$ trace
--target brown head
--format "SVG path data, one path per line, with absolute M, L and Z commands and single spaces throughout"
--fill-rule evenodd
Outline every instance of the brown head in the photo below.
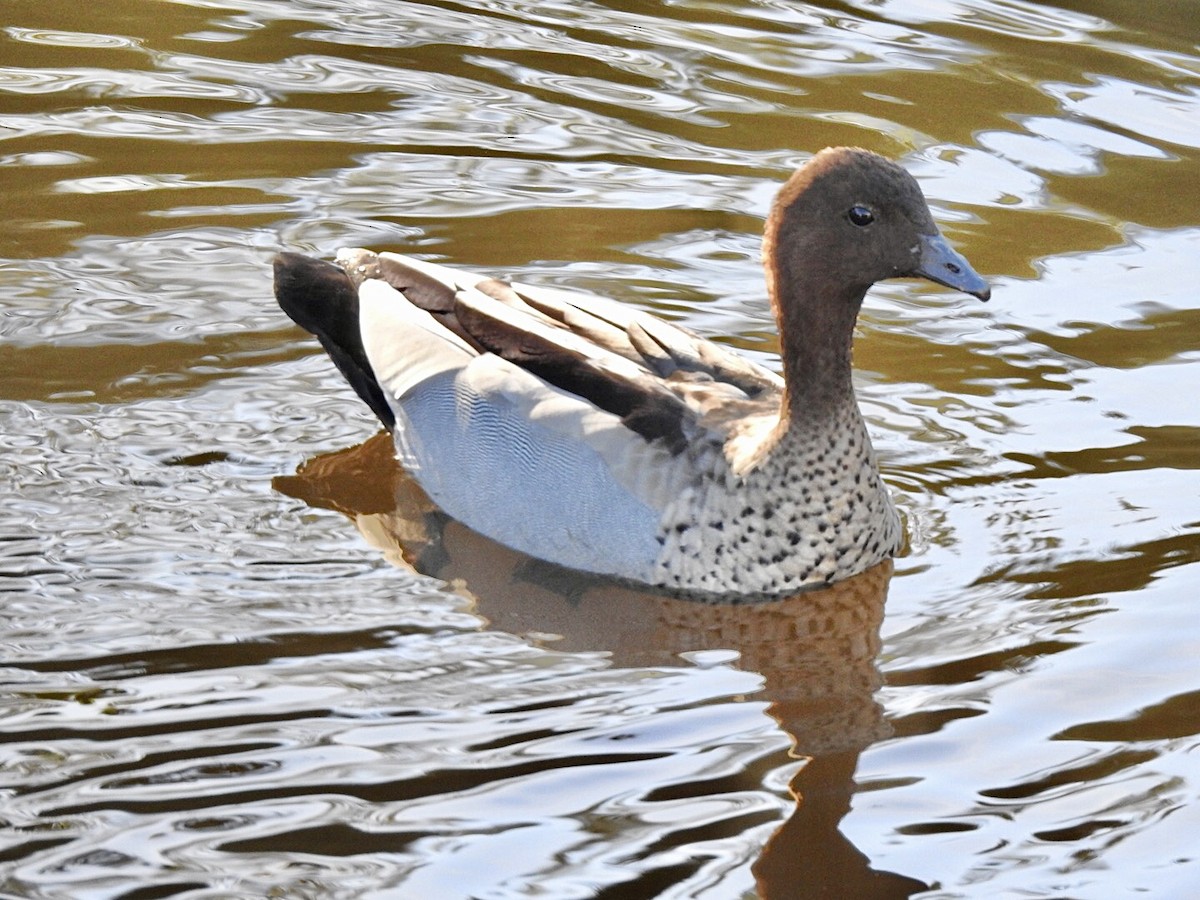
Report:
M 916 180 L 896 163 L 869 151 L 851 148 L 830 148 L 820 152 L 784 185 L 774 204 L 764 232 L 764 262 L 771 297 L 779 323 L 792 412 L 799 405 L 812 410 L 850 399 L 850 346 L 855 320 L 867 289 L 875 282 L 894 277 L 922 277 L 987 300 L 991 294 L 988 285 L 940 235 Z

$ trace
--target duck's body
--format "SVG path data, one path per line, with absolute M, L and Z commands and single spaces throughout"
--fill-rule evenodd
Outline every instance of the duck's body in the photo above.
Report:
M 764 257 L 781 334 L 783 378 L 679 327 L 601 298 L 498 281 L 405 257 L 354 250 L 340 252 L 337 266 L 288 253 L 276 261 L 276 294 L 288 315 L 318 336 L 340 369 L 393 433 L 400 461 L 444 511 L 501 543 L 564 566 L 682 591 L 721 594 L 780 594 L 849 577 L 894 553 L 902 537 L 898 518 L 880 476 L 850 382 L 850 339 L 868 285 L 884 277 L 921 274 L 986 298 L 986 284 L 940 238 L 914 181 L 897 166 L 863 150 L 825 150 L 787 183 L 768 222 Z

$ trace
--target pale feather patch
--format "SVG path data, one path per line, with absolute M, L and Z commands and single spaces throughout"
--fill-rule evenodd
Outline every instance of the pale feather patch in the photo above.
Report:
M 359 291 L 360 311 L 360 328 L 365 351 L 380 384 L 392 401 L 401 401 L 420 383 L 441 373 L 461 368 L 478 355 L 468 344 L 438 323 L 431 315 L 413 306 L 398 292 L 382 281 L 368 280 L 363 283 Z
M 777 413 L 749 417 L 739 423 L 733 435 L 725 444 L 725 454 L 734 475 L 742 477 L 759 465 L 775 445 L 775 440 L 780 424 L 780 418 Z
M 659 463 L 622 460 L 623 451 L 648 445 L 624 428 L 616 418 L 546 384 L 500 357 L 485 353 L 456 371 L 445 371 L 418 384 L 398 408 L 395 437 L 399 458 L 436 503 L 452 516 L 514 548 L 565 566 L 643 579 L 650 578 L 659 547 L 660 499 L 643 480 L 622 481 L 622 461 L 636 472 Z
M 489 276 L 452 268 L 413 257 L 404 255 L 385 252 L 378 254 L 381 258 L 390 259 L 403 265 L 410 267 L 442 282 L 453 289 L 471 288 L 483 281 L 489 280 Z
M 551 386 L 518 366 L 494 355 L 485 354 L 472 361 L 459 378 L 470 390 L 492 402 L 510 404 L 517 415 L 597 454 L 620 486 L 643 503 L 661 512 L 671 500 L 678 484 L 689 476 L 684 459 L 672 456 L 663 446 L 648 442 L 625 426 L 619 418 L 570 393 Z

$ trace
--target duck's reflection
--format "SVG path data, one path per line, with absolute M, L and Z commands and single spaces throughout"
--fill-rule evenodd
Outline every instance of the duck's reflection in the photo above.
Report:
M 647 592 L 548 566 L 496 544 L 441 514 L 394 462 L 390 436 L 382 434 L 357 447 L 308 461 L 295 476 L 276 478 L 275 487 L 314 506 L 335 509 L 351 517 L 365 537 L 399 564 L 442 579 L 476 602 L 476 611 L 501 631 L 518 634 L 555 634 L 554 648 L 571 651 L 610 651 L 615 664 L 625 666 L 678 664 L 681 652 L 730 648 L 741 654 L 740 666 L 763 675 L 770 712 L 792 739 L 796 755 L 808 759 L 790 786 L 797 801 L 795 812 L 768 843 L 754 870 L 763 898 L 903 898 L 929 887 L 905 876 L 872 870 L 868 859 L 843 837 L 838 825 L 849 809 L 859 753 L 887 731 L 874 695 L 880 681 L 875 662 L 891 564 L 885 563 L 833 587 L 768 602 L 717 603 L 692 601 Z

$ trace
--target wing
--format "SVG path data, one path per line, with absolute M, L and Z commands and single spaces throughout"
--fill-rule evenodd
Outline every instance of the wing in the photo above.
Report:
M 748 416 L 777 414 L 784 383 L 779 376 L 686 329 L 600 296 L 507 282 L 393 254 L 353 250 L 341 253 L 339 261 L 360 285 L 376 278 L 387 283 L 475 351 L 493 353 L 549 383 L 619 417 L 625 426 L 648 442 L 660 441 L 677 455 L 706 431 L 720 432 L 728 423 Z

